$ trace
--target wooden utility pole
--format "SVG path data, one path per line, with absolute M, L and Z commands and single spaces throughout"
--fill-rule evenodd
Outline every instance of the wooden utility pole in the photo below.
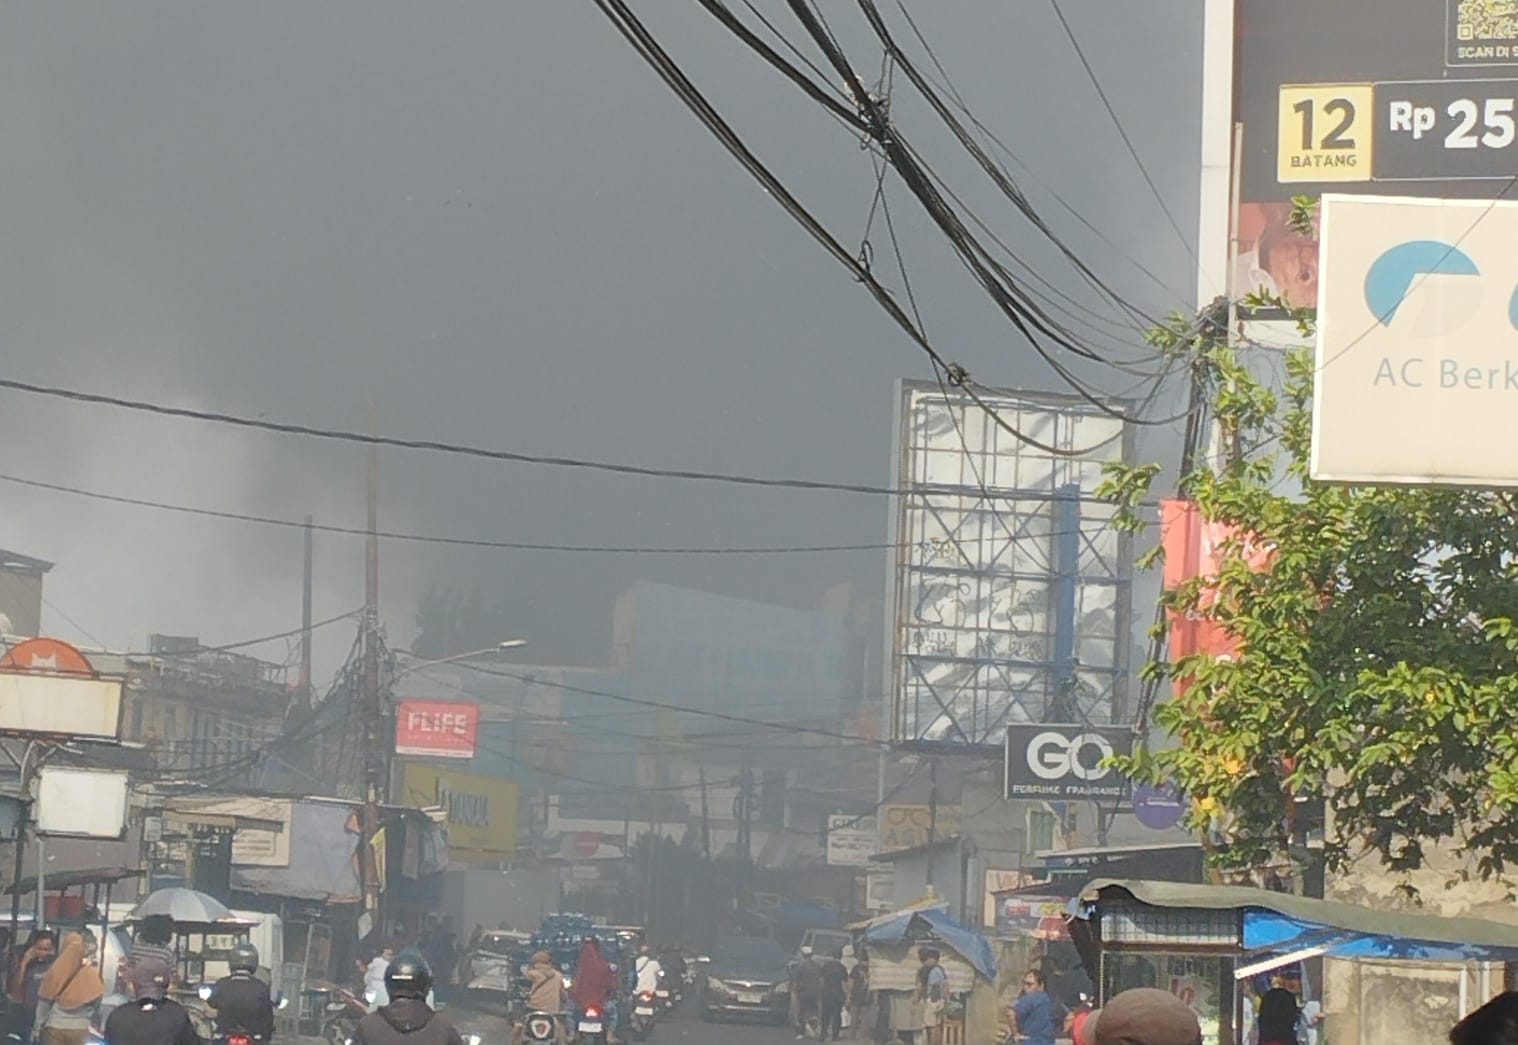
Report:
M 313 651 L 312 642 L 313 620 L 313 562 L 314 540 L 313 517 L 308 513 L 305 517 L 304 528 L 302 609 L 302 625 L 300 651 L 300 684 L 298 698 L 306 708 L 313 705 Z

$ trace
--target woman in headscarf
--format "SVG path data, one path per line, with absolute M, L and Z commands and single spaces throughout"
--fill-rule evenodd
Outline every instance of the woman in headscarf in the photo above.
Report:
M 1297 1026 L 1300 1013 L 1295 995 L 1283 987 L 1272 987 L 1261 999 L 1258 1024 L 1260 1045 L 1298 1045 Z
M 582 1014 L 592 1007 L 599 1010 L 608 1017 L 607 1027 L 612 1027 L 610 1006 L 616 983 L 615 972 L 610 963 L 602 954 L 598 941 L 588 936 L 583 943 L 573 976 L 570 995 L 575 1004 L 577 1014 Z
M 104 986 L 94 960 L 97 946 L 93 933 L 68 933 L 64 938 L 61 951 L 42 982 L 33 1037 L 44 1045 L 83 1045 L 104 993 Z

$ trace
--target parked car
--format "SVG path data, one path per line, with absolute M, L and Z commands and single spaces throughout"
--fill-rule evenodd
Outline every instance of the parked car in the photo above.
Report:
M 757 1018 L 780 1024 L 786 1023 L 789 1015 L 789 997 L 786 953 L 775 940 L 765 937 L 728 936 L 720 939 L 708 962 L 703 963 L 697 978 L 701 1018 L 708 1021 L 731 1017 Z

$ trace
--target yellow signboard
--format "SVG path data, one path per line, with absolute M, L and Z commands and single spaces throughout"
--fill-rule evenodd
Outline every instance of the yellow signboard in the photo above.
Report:
M 418 807 L 440 807 L 446 810 L 449 851 L 463 859 L 507 860 L 514 856 L 517 833 L 518 789 L 514 781 L 465 772 L 432 764 L 408 762 L 403 767 L 401 802 Z
M 1372 169 L 1375 92 L 1373 84 L 1337 84 L 1286 85 L 1279 88 L 1277 181 L 1283 184 L 1371 181 Z
M 880 851 L 886 853 L 913 848 L 928 843 L 931 825 L 934 839 L 941 840 L 959 835 L 961 825 L 961 808 L 956 805 L 939 805 L 935 817 L 930 806 L 926 804 L 906 804 L 894 803 L 882 806 L 878 817 L 880 833 Z

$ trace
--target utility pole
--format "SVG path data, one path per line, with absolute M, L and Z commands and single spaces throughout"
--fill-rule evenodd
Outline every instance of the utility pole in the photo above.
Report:
M 313 704 L 312 678 L 313 670 L 312 666 L 313 652 L 312 642 L 313 620 L 313 562 L 314 540 L 313 517 L 307 514 L 304 521 L 303 578 L 302 601 L 302 625 L 300 651 L 300 684 L 298 698 L 304 706 L 309 707 Z
M 740 780 L 738 803 L 737 854 L 737 894 L 736 899 L 740 916 L 749 908 L 749 898 L 751 851 L 751 830 L 753 811 L 753 779 L 750 748 L 745 748 Z
M 381 778 L 384 761 L 380 746 L 381 710 L 378 620 L 379 583 L 378 524 L 378 447 L 371 442 L 368 451 L 366 568 L 365 577 L 365 602 L 362 653 L 362 700 L 364 802 L 360 854 L 365 913 L 369 915 L 372 929 L 380 926 L 380 889 L 373 843 L 380 827 Z M 371 407 L 371 435 L 374 427 Z
M 704 857 L 708 865 L 711 861 L 711 840 L 708 795 L 704 768 L 704 764 L 698 768 L 701 797 L 701 805 L 702 841 Z

